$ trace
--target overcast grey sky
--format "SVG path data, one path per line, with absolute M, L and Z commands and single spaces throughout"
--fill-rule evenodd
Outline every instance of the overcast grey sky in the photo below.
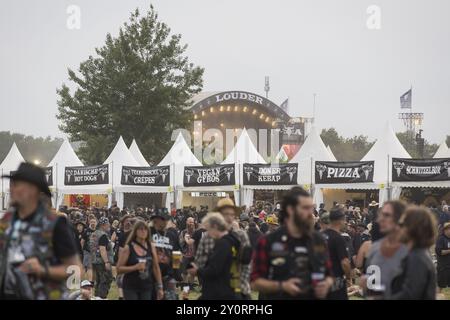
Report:
M 450 0 L 177 0 L 142 1 L 132 0 L 41 0 L 37 1 L 3 0 L 0 5 L 0 112 L 2 119 L 0 129 L 42 136 L 65 136 L 58 129 L 56 98 L 56 90 L 67 78 L 67 67 L 77 69 L 78 65 L 104 43 L 106 33 L 110 32 L 114 35 L 136 7 L 144 9 L 153 3 L 161 19 L 169 25 L 174 33 L 181 33 L 183 41 L 189 45 L 188 54 L 192 62 L 205 68 L 204 91 L 239 89 L 263 94 L 264 76 L 269 74 L 271 83 L 270 99 L 279 104 L 286 98 L 290 97 L 290 115 L 312 116 L 313 92 L 317 93 L 317 126 L 321 128 L 334 126 L 342 135 L 366 134 L 373 140 L 388 119 L 397 131 L 404 128 L 397 118 L 399 108 L 399 96 L 413 85 L 413 110 L 425 113 L 424 132 L 425 138 L 436 143 L 441 142 L 450 130 Z M 81 10 L 81 30 L 69 30 L 66 26 L 68 5 L 78 5 Z M 369 16 L 366 11 L 369 5 L 378 5 L 381 10 L 381 30 L 368 30 L 366 23 Z

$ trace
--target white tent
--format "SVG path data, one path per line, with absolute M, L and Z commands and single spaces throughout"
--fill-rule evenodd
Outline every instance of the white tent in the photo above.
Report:
M 164 158 L 161 161 L 157 166 L 171 166 L 171 179 L 172 183 L 171 185 L 177 188 L 176 207 L 181 209 L 182 199 L 182 192 L 184 169 L 185 166 L 201 166 L 201 163 L 195 156 L 192 152 L 189 146 L 183 137 L 182 133 L 180 132 L 171 148 Z M 173 194 L 168 194 L 166 200 L 166 207 L 170 209 L 170 203 L 173 202 Z
M 331 157 L 333 160 L 333 161 L 337 161 L 337 160 L 332 151 L 329 145 L 327 147 L 328 152 L 330 153 Z
M 21 163 L 25 161 L 17 146 L 14 142 L 10 150 L 0 165 L 0 169 L 3 171 L 2 175 L 8 175 L 11 171 L 15 171 Z
M 263 157 L 259 154 L 246 129 L 244 128 L 241 133 L 236 143 L 231 152 L 230 152 L 222 163 L 223 164 L 230 164 L 237 163 L 241 164 L 246 163 L 261 164 L 265 164 L 266 162 Z
M 374 176 L 374 183 L 379 184 L 386 184 L 390 179 L 390 165 L 388 165 L 388 156 L 390 160 L 394 157 L 399 158 L 411 158 L 410 156 L 398 139 L 391 125 L 388 123 L 375 143 L 361 161 L 375 161 Z
M 11 171 L 17 170 L 20 164 L 25 161 L 22 155 L 17 147 L 16 143 L 13 143 L 12 147 L 0 165 L 0 175 L 9 175 Z M 2 206 L 0 209 L 4 208 L 8 204 L 9 200 L 9 183 L 10 183 L 9 179 L 5 179 L 1 178 Z
M 144 157 L 141 152 L 134 138 L 132 142 L 132 143 L 129 149 L 129 150 L 140 166 L 149 166 L 149 164 Z
M 246 129 L 244 127 L 236 143 L 231 151 L 222 163 L 223 164 L 235 164 L 236 178 L 237 176 L 236 184 L 241 185 L 243 168 L 243 163 L 260 164 L 266 164 L 266 162 L 260 154 L 252 141 Z M 253 204 L 254 189 L 259 188 L 254 186 L 247 186 L 242 189 L 242 202 L 241 199 L 241 195 L 240 190 L 235 190 L 234 193 L 235 200 L 237 204 L 245 205 L 248 207 Z M 263 189 L 270 189 L 270 186 L 264 186 Z
M 388 197 L 387 192 L 388 191 L 385 187 L 391 182 L 391 172 L 392 158 L 411 158 L 410 156 L 398 139 L 390 123 L 388 122 L 375 143 L 361 161 L 375 161 L 374 166 L 374 181 L 371 188 L 374 189 L 380 189 L 379 194 L 379 203 L 381 204 L 386 201 Z M 392 191 L 391 198 L 395 199 L 400 196 L 401 188 L 393 188 Z
M 49 161 L 48 167 L 52 167 L 53 173 L 53 189 L 56 189 L 55 206 L 57 208 L 60 206 L 64 198 L 62 191 L 64 188 L 64 179 L 65 167 L 74 166 L 83 166 L 83 164 L 75 153 L 73 149 L 68 140 L 64 140 L 58 151 L 50 162 Z
M 298 163 L 298 184 L 314 184 L 313 168 L 315 161 L 335 161 L 327 149 L 316 128 L 312 127 L 310 132 L 300 149 L 295 155 L 289 162 L 292 163 Z
M 135 158 L 127 147 L 121 135 L 116 145 L 108 157 L 104 162 L 104 164 L 109 164 L 110 171 L 112 175 L 110 182 L 112 186 L 113 191 L 115 195 L 115 199 L 119 208 L 123 208 L 124 198 L 124 193 L 151 192 L 162 192 L 167 191 L 167 188 L 164 188 L 156 190 L 152 187 L 138 186 L 130 186 L 121 184 L 122 166 L 132 166 L 136 167 L 140 166 L 139 162 Z
M 446 158 L 450 157 L 450 148 L 448 148 L 445 139 L 440 145 L 434 156 L 434 158 Z

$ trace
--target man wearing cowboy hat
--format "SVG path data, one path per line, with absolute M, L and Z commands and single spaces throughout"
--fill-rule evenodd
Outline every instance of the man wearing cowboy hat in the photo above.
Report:
M 229 198 L 223 198 L 218 201 L 215 211 L 220 212 L 223 216 L 228 225 L 230 230 L 236 237 L 239 241 L 241 250 L 244 251 L 248 248 L 251 248 L 250 240 L 247 234 L 244 230 L 237 229 L 232 227 L 234 222 L 236 221 L 236 217 L 239 216 L 239 208 L 235 206 L 233 200 Z M 200 241 L 195 255 L 194 264 L 197 267 L 201 268 L 206 265 L 209 255 L 213 251 L 215 243 L 213 239 L 207 235 L 204 235 Z M 236 293 L 245 299 L 249 299 L 251 291 L 250 284 L 250 264 L 243 264 L 239 263 L 237 267 L 239 274 L 239 285 L 234 288 Z
M 435 250 L 437 258 L 437 279 L 438 285 L 440 289 L 450 287 L 450 222 L 446 222 L 443 226 L 442 231 L 439 236 L 437 240 Z
M 77 266 L 82 270 L 73 235 L 68 226 L 66 218 L 53 214 L 45 204 L 51 196 L 45 177 L 45 173 L 41 168 L 29 163 L 22 163 L 16 172 L 3 178 L 10 178 L 11 210 L 5 213 L 0 220 L 0 297 L 4 299 L 62 299 L 67 297 L 68 293 L 65 281 L 68 276 L 67 270 L 69 266 Z

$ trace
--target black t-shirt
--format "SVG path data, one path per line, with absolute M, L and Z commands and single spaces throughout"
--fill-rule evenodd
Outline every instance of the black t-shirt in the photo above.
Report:
M 179 246 L 178 237 L 177 233 L 170 229 L 162 232 L 157 231 L 152 227 L 151 231 L 152 237 L 157 253 L 162 276 L 168 276 L 174 278 L 177 276 L 174 271 L 172 267 L 172 252 L 178 250 L 179 250 Z
M 55 255 L 58 261 L 64 258 L 68 258 L 77 254 L 77 248 L 76 246 L 74 232 L 69 226 L 65 217 L 59 217 L 56 222 L 52 242 L 53 246 Z
M 99 246 L 102 246 L 107 247 L 109 243 L 109 240 L 106 234 L 104 234 L 99 238 L 98 243 L 99 241 Z
M 332 272 L 335 277 L 344 277 L 344 272 L 341 265 L 341 261 L 345 258 L 348 258 L 348 254 L 346 244 L 343 236 L 334 230 L 330 229 L 326 229 L 323 233 L 324 233 L 327 239 L 328 247 L 329 251 L 329 255 L 332 265 Z
M 200 241 L 206 231 L 206 229 L 202 228 L 198 228 L 200 229 L 195 230 L 193 236 L 192 234 L 192 238 L 194 239 L 194 252 L 196 251 Z

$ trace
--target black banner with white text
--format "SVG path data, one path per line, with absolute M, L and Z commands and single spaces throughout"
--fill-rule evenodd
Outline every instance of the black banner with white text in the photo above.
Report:
M 218 186 L 235 185 L 235 164 L 228 164 L 226 165 L 195 166 L 185 166 L 184 171 L 183 182 L 184 186 L 189 186 L 193 187 L 202 186 Z
M 399 181 L 403 182 L 408 181 L 450 181 L 450 158 L 426 159 L 415 159 L 393 158 L 392 161 L 392 181 Z
M 314 170 L 315 172 L 315 183 L 317 184 L 358 183 L 373 182 L 374 168 L 374 161 L 354 162 L 334 162 L 316 161 Z
M 66 167 L 65 172 L 64 179 L 65 185 L 90 185 L 105 184 L 109 184 L 109 167 L 106 163 L 106 165 L 88 166 Z
M 298 165 L 295 163 L 290 164 L 243 164 L 243 179 L 244 185 L 297 185 L 297 175 L 298 171 L 297 169 Z
M 170 186 L 170 166 L 140 167 L 123 166 L 121 176 L 121 185 L 161 186 Z

